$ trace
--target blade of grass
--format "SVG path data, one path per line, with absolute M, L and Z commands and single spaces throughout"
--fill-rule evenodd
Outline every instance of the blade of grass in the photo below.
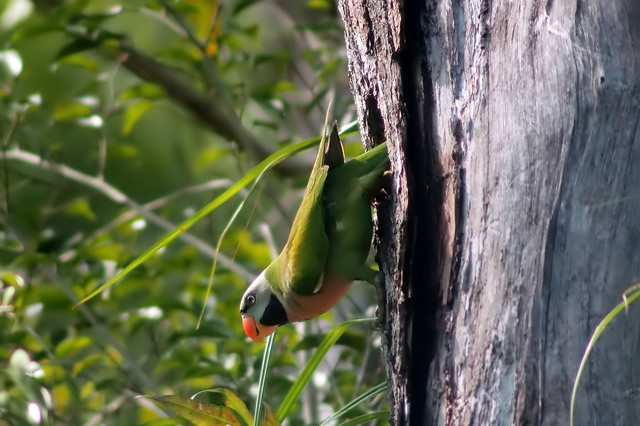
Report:
M 579 383 L 591 351 L 602 334 L 611 322 L 622 310 L 627 308 L 629 304 L 640 298 L 640 289 L 637 284 L 630 289 L 634 293 L 625 292 L 624 300 L 615 307 L 597 326 L 588 344 L 582 359 L 575 379 L 571 397 L 570 408 L 570 425 L 573 426 L 574 422 L 574 414 L 575 402 Z
M 327 426 L 333 421 L 337 419 L 345 414 L 353 408 L 357 406 L 364 401 L 387 390 L 387 386 L 386 382 L 382 382 L 363 393 L 355 398 L 322 422 L 320 426 Z
M 390 415 L 390 411 L 379 411 L 377 412 L 369 413 L 358 416 L 352 419 L 341 424 L 341 426 L 353 426 L 360 425 L 366 423 L 370 421 L 388 419 Z
M 259 426 L 261 421 L 264 392 L 265 389 L 269 371 L 269 364 L 274 341 L 277 330 L 268 337 L 264 351 L 259 381 L 258 396 L 257 394 L 256 404 L 254 412 L 254 426 Z
M 187 230 L 203 218 L 225 203 L 247 185 L 281 162 L 300 152 L 309 149 L 319 142 L 320 137 L 316 137 L 286 147 L 269 156 L 252 169 L 232 186 L 184 222 L 175 230 L 167 234 L 149 249 L 133 261 L 107 282 L 92 292 L 75 305 L 74 308 L 88 301 L 121 279 L 138 266 L 150 257 L 157 251 L 170 243 L 175 239 L 183 232 Z M 354 131 L 357 127 L 356 121 L 350 123 L 342 129 L 341 134 Z
M 277 412 L 278 419 L 282 422 L 288 414 L 290 410 L 318 366 L 330 348 L 331 348 L 347 329 L 354 325 L 374 321 L 374 318 L 366 318 L 347 321 L 337 326 L 327 334 L 300 374 L 298 378 L 285 397 Z
M 207 289 L 201 311 L 197 322 L 196 329 L 199 329 L 202 320 L 206 310 L 207 304 L 212 288 L 219 252 L 224 238 L 243 208 L 246 203 L 261 182 L 261 178 L 267 170 L 266 168 L 254 182 L 252 186 L 244 198 L 240 203 L 227 223 L 220 236 L 217 243 L 211 271 L 209 277 Z

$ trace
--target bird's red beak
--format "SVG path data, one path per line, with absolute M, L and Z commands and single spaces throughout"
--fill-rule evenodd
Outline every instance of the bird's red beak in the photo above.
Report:
M 278 326 L 265 326 L 256 321 L 253 317 L 247 315 L 242 317 L 242 322 L 245 333 L 248 337 L 257 342 L 262 342 L 265 338 L 273 333 Z

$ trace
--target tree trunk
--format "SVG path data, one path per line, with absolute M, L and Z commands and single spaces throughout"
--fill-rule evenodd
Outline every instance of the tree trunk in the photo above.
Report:
M 621 298 L 623 291 L 640 280 L 640 4 L 637 0 L 579 1 L 427 1 L 341 0 L 352 92 L 356 102 L 362 136 L 367 146 L 388 140 L 395 184 L 391 196 L 378 209 L 377 245 L 387 287 L 387 314 L 383 338 L 393 424 L 499 425 L 568 424 L 571 390 L 579 362 L 594 327 Z M 631 425 L 640 420 L 640 306 L 633 306 L 609 328 L 592 354 L 577 399 L 576 424 Z

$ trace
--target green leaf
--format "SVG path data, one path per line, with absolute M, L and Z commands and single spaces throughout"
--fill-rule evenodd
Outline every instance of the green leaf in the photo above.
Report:
M 86 103 L 75 101 L 69 101 L 60 103 L 55 106 L 54 113 L 53 117 L 55 121 L 73 120 L 74 119 L 89 116 L 92 112 L 92 107 Z
M 87 248 L 86 249 L 85 254 L 90 257 L 94 259 L 101 260 L 110 260 L 118 262 L 124 257 L 125 250 L 126 250 L 124 245 L 119 243 L 111 242 L 103 243 L 95 244 Z
M 97 62 L 92 58 L 85 54 L 77 53 L 79 54 L 72 54 L 60 59 L 59 64 L 74 66 L 85 69 L 91 71 L 96 71 L 98 68 Z
M 633 302 L 640 297 L 640 282 L 627 290 L 623 296 L 624 300 L 615 307 L 597 326 L 588 344 L 583 356 L 575 379 L 571 397 L 570 408 L 570 425 L 573 426 L 574 422 L 574 414 L 575 402 L 579 383 L 591 351 L 602 334 L 605 330 L 616 317 Z
M 63 358 L 71 356 L 81 351 L 86 348 L 92 344 L 92 340 L 90 338 L 83 336 L 79 337 L 74 337 L 67 339 L 62 342 L 56 347 L 55 354 L 57 358 Z
M 282 421 L 285 419 L 294 403 L 295 403 L 299 396 L 326 354 L 347 329 L 354 325 L 373 321 L 373 318 L 368 318 L 364 319 L 359 319 L 348 321 L 337 326 L 330 332 L 326 336 L 318 348 L 310 359 L 294 384 L 286 395 L 277 412 L 278 418 Z
M 225 156 L 231 152 L 231 148 L 227 146 L 223 147 L 212 147 L 205 150 L 198 156 L 196 164 L 196 171 L 199 173 L 203 173 L 206 168 L 212 165 Z
M 158 86 L 150 83 L 140 83 L 128 89 L 121 94 L 118 98 L 118 102 L 125 102 L 129 100 L 141 98 L 151 100 L 159 99 L 165 96 L 165 91 Z
M 213 393 L 218 395 L 222 398 L 220 402 L 233 411 L 239 417 L 242 424 L 248 426 L 253 423 L 253 417 L 242 400 L 232 391 L 226 388 L 216 388 L 218 389 L 207 390 L 197 393 L 193 398 L 203 393 Z M 217 400 L 214 405 L 218 404 Z
M 140 100 L 129 105 L 125 110 L 123 123 L 121 131 L 123 135 L 129 135 L 135 125 L 154 105 L 153 101 L 145 100 Z
M 77 198 L 66 206 L 65 212 L 70 215 L 83 217 L 89 221 L 96 221 L 96 216 L 92 209 L 88 199 L 85 197 L 81 197 Z
M 8 271 L 4 271 L 0 270 L 0 284 L 16 287 L 24 287 L 25 283 L 23 277 L 16 273 Z
M 307 7 L 311 9 L 321 10 L 328 11 L 331 9 L 332 5 L 329 1 L 325 0 L 309 0 L 307 4 Z
M 160 407 L 168 410 L 198 426 L 209 426 L 242 425 L 235 416 L 232 410 L 225 406 L 218 406 L 174 395 L 167 395 L 165 396 L 142 396 L 150 399 Z
M 327 426 L 335 420 L 346 414 L 346 413 L 368 399 L 378 395 L 387 390 L 386 382 L 382 382 L 360 395 L 355 398 L 322 422 L 321 426 Z
M 230 408 L 240 416 L 244 420 L 247 425 L 251 424 L 253 419 L 249 411 L 243 401 L 234 393 L 228 389 L 224 389 L 225 405 Z
M 80 361 L 74 364 L 72 372 L 72 376 L 76 377 L 86 369 L 99 363 L 103 363 L 106 364 L 110 362 L 109 358 L 102 354 L 98 354 L 94 353 L 89 355 Z

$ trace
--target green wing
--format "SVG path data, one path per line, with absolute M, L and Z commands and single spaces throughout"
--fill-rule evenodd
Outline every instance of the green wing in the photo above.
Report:
M 267 273 L 269 282 L 281 284 L 283 293 L 293 292 L 300 295 L 312 295 L 317 291 L 325 270 L 329 244 L 325 228 L 325 209 L 323 201 L 323 190 L 330 166 L 326 164 L 327 139 L 326 133 L 329 114 L 328 110 L 317 156 L 301 203 L 293 222 L 287 243 L 272 268 L 268 268 Z
M 295 217 L 289 237 L 281 256 L 280 272 L 285 289 L 301 295 L 311 295 L 316 291 L 324 272 L 328 251 L 328 238 L 325 231 L 325 214 L 322 199 L 322 193 L 328 170 L 328 166 L 322 166 L 312 174 L 300 207 Z
M 390 165 L 385 143 L 383 144 L 330 171 L 324 185 L 324 192 L 326 225 L 325 229 L 329 240 L 330 250 L 327 256 L 327 269 L 342 278 L 355 280 L 374 281 L 376 274 L 366 263 L 371 244 L 373 226 L 371 208 L 371 200 L 381 189 L 383 174 Z

